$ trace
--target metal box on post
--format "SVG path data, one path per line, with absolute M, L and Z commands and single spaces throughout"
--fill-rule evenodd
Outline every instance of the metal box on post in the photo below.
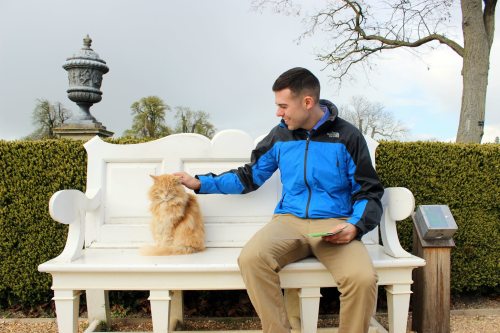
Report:
M 437 239 L 450 239 L 457 230 L 457 225 L 448 206 L 446 205 L 418 205 L 415 215 L 417 229 L 419 228 L 420 233 L 424 239 L 428 240 Z
M 457 225 L 447 205 L 422 205 L 417 207 L 416 211 L 413 217 L 414 224 L 413 253 L 426 260 L 426 266 L 417 270 L 413 271 L 414 288 L 412 326 L 413 331 L 421 333 L 450 333 L 450 287 L 451 265 L 450 258 L 451 250 L 455 245 L 452 237 L 457 230 Z

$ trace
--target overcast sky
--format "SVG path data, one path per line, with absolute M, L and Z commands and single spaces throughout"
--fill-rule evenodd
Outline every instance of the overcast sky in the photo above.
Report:
M 329 99 L 338 105 L 345 105 L 353 95 L 363 95 L 371 101 L 381 103 L 411 130 L 409 140 L 427 139 L 454 140 L 458 124 L 461 95 L 461 59 L 446 47 L 442 46 L 416 57 L 407 51 L 386 52 L 375 63 L 375 69 L 367 73 L 355 72 L 356 80 L 344 83 L 340 89 L 329 78 L 330 71 L 314 55 L 327 45 L 324 36 L 317 35 L 297 43 L 297 39 L 305 29 L 300 17 L 280 15 L 268 10 L 261 13 L 251 10 L 250 0 L 236 1 L 227 0 L 127 1 L 0 0 L 0 139 L 19 139 L 34 131 L 31 118 L 37 97 L 59 102 L 76 111 L 77 106 L 67 98 L 68 78 L 62 64 L 82 47 L 82 40 L 88 33 L 93 40 L 92 47 L 111 69 L 102 79 L 103 100 L 91 108 L 92 114 L 119 138 L 132 124 L 130 105 L 144 96 L 159 95 L 170 107 L 183 106 L 208 112 L 211 120 L 218 130 L 230 128 L 242 129 L 255 137 L 265 133 L 276 124 L 274 96 L 270 88 L 277 76 L 289 68 L 299 66 L 308 68 L 318 76 L 322 84 L 322 98 Z M 500 135 L 500 35 L 497 31 L 491 57 L 484 143 Z M 304 14 L 312 6 L 318 6 L 324 1 L 310 0 L 303 8 Z M 452 34 L 461 35 L 459 25 Z

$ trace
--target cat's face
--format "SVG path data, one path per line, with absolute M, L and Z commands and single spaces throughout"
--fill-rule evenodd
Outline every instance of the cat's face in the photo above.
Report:
M 170 201 L 175 198 L 183 198 L 186 196 L 186 192 L 184 188 L 180 182 L 179 178 L 173 175 L 167 174 L 156 176 L 151 175 L 154 182 L 150 189 L 149 194 L 150 199 L 155 202 L 166 202 Z

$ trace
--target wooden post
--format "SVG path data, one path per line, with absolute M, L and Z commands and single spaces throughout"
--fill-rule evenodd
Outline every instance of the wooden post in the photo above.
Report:
M 412 306 L 412 330 L 421 333 L 450 333 L 450 256 L 451 250 L 455 245 L 453 239 L 446 239 L 426 240 L 422 238 L 418 229 L 414 224 L 413 237 L 413 254 L 422 258 L 426 261 L 426 266 L 413 270 L 414 292 Z

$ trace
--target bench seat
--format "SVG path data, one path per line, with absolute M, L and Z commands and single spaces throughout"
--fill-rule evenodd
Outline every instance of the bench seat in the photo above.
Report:
M 67 272 L 115 272 L 119 273 L 142 272 L 177 272 L 181 273 L 214 272 L 239 273 L 237 261 L 241 248 L 207 248 L 205 251 L 188 255 L 179 255 L 154 257 L 141 256 L 136 249 L 91 249 L 87 249 L 81 257 L 69 263 L 61 263 L 55 258 L 39 266 L 39 271 L 52 273 Z M 365 245 L 376 269 L 390 268 L 404 268 L 423 262 L 413 257 L 396 259 L 385 253 L 383 247 L 378 245 Z M 298 271 L 308 272 L 325 271 L 324 266 L 314 258 L 310 257 L 295 263 L 289 264 L 282 270 L 281 274 Z M 244 288 L 243 284 L 237 287 Z M 384 284 L 382 279 L 379 284 Z

